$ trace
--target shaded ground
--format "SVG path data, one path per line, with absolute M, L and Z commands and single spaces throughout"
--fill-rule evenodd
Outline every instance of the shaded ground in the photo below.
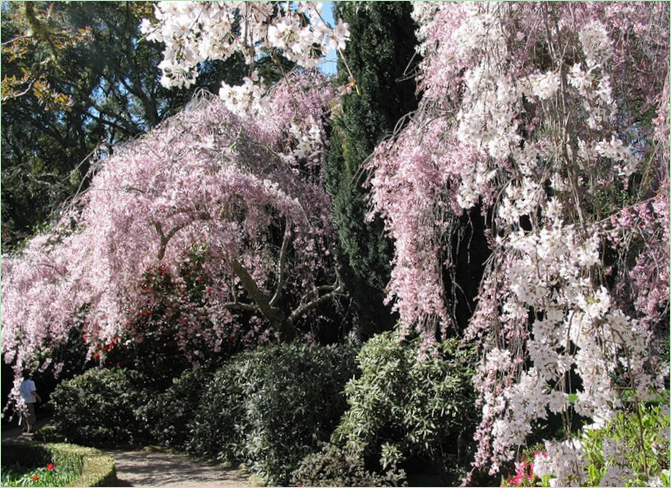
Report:
M 27 435 L 22 434 L 22 428 L 18 424 L 16 420 L 11 423 L 2 423 L 1 436 L 2 440 L 19 437 L 28 439 L 32 437 Z M 36 425 L 36 430 L 38 430 L 46 425 L 49 421 L 49 417 L 38 417 Z
M 148 452 L 144 450 L 104 450 L 105 453 L 111 455 L 115 461 L 119 486 L 170 487 L 247 487 L 251 486 L 248 477 L 243 471 L 233 468 L 226 468 L 217 463 L 198 460 L 190 458 L 185 455 L 162 452 Z

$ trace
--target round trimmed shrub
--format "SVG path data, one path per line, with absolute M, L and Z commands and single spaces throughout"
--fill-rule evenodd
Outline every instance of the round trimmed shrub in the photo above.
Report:
M 142 377 L 134 371 L 118 369 L 110 370 L 92 369 L 79 376 L 61 383 L 52 394 L 51 399 L 54 409 L 52 421 L 55 430 L 68 442 L 88 446 L 115 444 L 142 444 L 147 438 L 147 433 L 136 413 L 138 406 L 145 404 L 152 394 L 149 390 L 142 391 Z

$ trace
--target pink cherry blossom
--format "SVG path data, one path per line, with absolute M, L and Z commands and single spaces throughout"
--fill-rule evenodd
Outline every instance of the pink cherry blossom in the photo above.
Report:
M 323 189 L 324 125 L 333 91 L 322 86 L 320 74 L 308 72 L 290 76 L 270 94 L 274 115 L 259 119 L 238 117 L 227 110 L 224 101 L 206 96 L 193 100 L 189 108 L 146 135 L 115 150 L 113 155 L 98 161 L 89 190 L 78 196 L 52 232 L 34 237 L 20 254 L 2 257 L 2 359 L 18 368 L 40 366 L 36 359 L 55 346 L 66 343 L 71 329 L 83 326 L 90 357 L 99 358 L 103 346 L 127 335 L 127 325 L 140 316 L 153 318 L 161 280 L 175 280 L 174 298 L 168 305 L 182 310 L 183 328 L 175 333 L 178 343 L 198 334 L 212 350 L 235 330 L 234 324 L 241 313 L 258 315 L 255 338 L 278 336 L 286 340 L 298 335 L 297 323 L 320 305 L 343 293 L 332 259 L 325 258 L 333 236 L 329 211 L 331 202 Z M 187 285 L 179 271 L 185 263 L 190 263 L 193 283 L 209 288 L 205 306 L 196 308 L 186 299 Z M 291 131 L 309 134 L 310 150 L 299 157 L 294 150 L 301 142 Z M 190 262 L 190 253 L 200 255 L 199 262 Z M 147 279 L 158 279 L 152 289 Z

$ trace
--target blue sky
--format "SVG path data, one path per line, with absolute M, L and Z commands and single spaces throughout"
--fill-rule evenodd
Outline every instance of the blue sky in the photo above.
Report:
M 335 74 L 337 70 L 337 66 L 336 62 L 337 58 L 336 51 L 332 48 L 327 54 L 325 61 L 319 65 L 320 68 L 325 74 L 330 75 Z M 333 1 L 323 1 L 323 7 L 322 14 L 324 18 L 332 27 L 335 23 L 332 12 L 333 6 Z

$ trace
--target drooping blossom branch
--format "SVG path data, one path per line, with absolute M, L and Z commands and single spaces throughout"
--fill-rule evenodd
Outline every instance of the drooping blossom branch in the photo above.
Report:
M 480 210 L 490 225 L 485 234 L 490 251 L 466 337 L 481 343 L 484 358 L 476 379 L 483 415 L 476 437 L 480 444 L 475 463 L 494 472 L 524 444 L 535 423 L 554 414 L 569 418 L 572 411 L 591 418 L 607 417 L 621 406 L 622 388 L 634 389 L 639 400 L 660 387 L 664 372 L 655 371 L 647 346 L 653 326 L 668 320 L 669 284 L 668 88 L 669 44 L 668 4 L 594 2 L 572 3 L 415 2 L 423 59 L 420 69 L 421 106 L 405 129 L 379 146 L 371 163 L 374 212 L 381 214 L 397 246 L 389 292 L 405 328 L 420 331 L 429 345 L 455 325 L 443 277 L 456 260 L 451 243 L 460 214 Z M 570 403 L 568 393 L 577 393 L 577 401 Z
M 227 110 L 223 101 L 204 96 L 191 102 L 191 107 L 139 139 L 117 149 L 113 155 L 101 161 L 89 189 L 79 196 L 53 232 L 33 238 L 21 254 L 3 257 L 2 304 L 2 359 L 18 368 L 37 365 L 37 359 L 57 345 L 66 343 L 72 330 L 83 325 L 90 356 L 96 354 L 96 344 L 119 343 L 129 332 L 125 327 L 139 315 L 156 313 L 156 290 L 151 290 L 146 276 L 157 273 L 170 282 L 171 296 L 163 299 L 169 314 L 182 324 L 174 339 L 186 349 L 195 335 L 206 337 L 204 347 L 215 351 L 236 327 L 240 311 L 254 314 L 256 325 L 248 340 L 291 339 L 300 335 L 299 322 L 318 306 L 343 294 L 332 260 L 328 259 L 332 233 L 329 198 L 323 189 L 321 162 L 325 155 L 323 133 L 333 92 L 322 87 L 319 72 L 291 75 L 271 93 L 274 113 L 260 119 L 238 117 Z M 208 283 L 199 307 L 188 300 L 189 285 L 184 267 L 198 273 L 197 283 Z M 298 156 L 295 149 L 303 142 L 294 135 L 298 128 L 317 127 L 310 150 Z
M 168 2 L 156 2 L 155 10 L 156 24 L 147 20 L 143 21 L 142 29 L 149 40 L 165 43 L 164 59 L 159 66 L 163 70 L 162 84 L 167 87 L 189 85 L 196 81 L 198 63 L 207 60 L 225 60 L 237 53 L 243 53 L 249 72 L 242 86 L 233 86 L 223 83 L 219 94 L 230 110 L 236 113 L 245 113 L 250 111 L 267 112 L 269 107 L 264 81 L 254 70 L 259 57 L 280 55 L 301 68 L 314 68 L 319 62 L 324 60 L 329 49 L 342 49 L 349 36 L 346 23 L 339 22 L 333 28 L 322 18 L 322 6 L 321 2 L 303 1 L 299 2 L 241 1 L 213 2 Z

